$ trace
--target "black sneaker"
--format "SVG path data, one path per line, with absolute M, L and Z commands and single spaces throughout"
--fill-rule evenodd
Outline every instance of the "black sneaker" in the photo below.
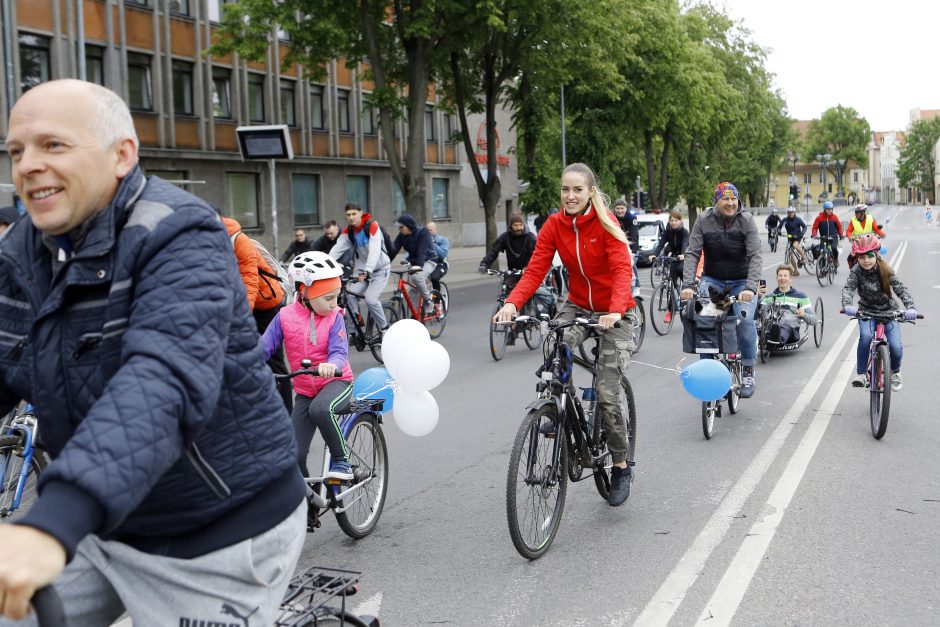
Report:
M 609 505 L 614 506 L 620 506 L 627 500 L 630 494 L 632 480 L 633 476 L 631 467 L 621 468 L 617 466 L 611 467 L 610 482 L 610 486 L 608 500 Z
M 752 397 L 755 391 L 755 374 L 753 366 L 744 366 L 742 373 L 742 386 L 740 390 L 740 398 L 748 398 Z

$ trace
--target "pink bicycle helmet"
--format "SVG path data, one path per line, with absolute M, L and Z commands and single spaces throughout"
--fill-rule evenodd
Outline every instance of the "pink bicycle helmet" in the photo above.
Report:
M 863 254 L 873 251 L 877 253 L 881 249 L 881 244 L 879 240 L 875 235 L 868 233 L 862 235 L 852 243 L 852 254 L 857 256 Z

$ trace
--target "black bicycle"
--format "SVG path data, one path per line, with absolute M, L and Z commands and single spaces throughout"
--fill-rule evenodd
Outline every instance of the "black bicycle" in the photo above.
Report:
M 665 269 L 660 274 L 660 282 L 653 292 L 650 304 L 650 316 L 653 327 L 657 334 L 662 335 L 668 334 L 679 314 L 680 301 L 678 287 L 671 277 L 672 265 L 683 263 L 676 257 L 666 256 L 661 258 L 661 263 Z
M 359 312 L 351 312 L 348 302 L 350 287 L 364 286 L 368 283 L 360 282 L 355 278 L 351 278 L 343 282 L 337 302 L 339 307 L 344 308 L 346 328 L 350 346 L 354 347 L 359 352 L 363 352 L 367 346 L 375 359 L 380 363 L 384 363 L 381 355 L 382 333 L 380 327 L 370 314 L 367 321 Z M 398 310 L 389 303 L 384 303 L 383 312 L 386 318 L 386 326 L 390 326 L 399 319 Z M 352 295 L 360 299 L 360 309 L 363 301 L 361 295 L 356 294 L 354 289 Z
M 508 471 L 506 501 L 509 530 L 514 546 L 523 557 L 534 561 L 548 551 L 560 526 L 569 480 L 576 482 L 592 476 L 599 495 L 607 500 L 610 487 L 611 454 L 607 447 L 606 425 L 597 408 L 597 353 L 592 362 L 584 361 L 562 337 L 566 328 L 578 326 L 587 330 L 589 336 L 597 336 L 599 328 L 595 320 L 580 318 L 567 322 L 549 321 L 546 314 L 539 320 L 520 316 L 514 321 L 518 324 L 539 324 L 547 340 L 543 343 L 544 362 L 537 372 L 540 380 L 536 387 L 538 397 L 528 407 L 513 444 Z M 619 407 L 625 426 L 627 441 L 626 462 L 633 467 L 636 441 L 636 410 L 632 388 L 626 376 L 622 376 Z M 576 394 L 572 376 L 575 363 L 589 371 L 592 378 L 591 386 L 581 388 L 581 398 Z
M 519 326 L 513 327 L 509 325 L 496 323 L 494 319 L 497 312 L 504 306 L 510 290 L 505 279 L 509 277 L 517 277 L 522 274 L 522 270 L 501 270 L 487 269 L 486 274 L 493 276 L 498 276 L 501 280 L 500 289 L 493 313 L 489 318 L 489 349 L 494 360 L 499 361 L 504 357 L 510 337 L 522 336 L 530 350 L 534 350 L 540 346 L 542 339 L 539 327 L 535 325 Z M 533 297 L 522 307 L 521 314 L 528 317 L 537 318 L 537 312 Z
M 816 276 L 818 281 L 821 286 L 832 285 L 836 272 L 836 260 L 834 251 L 835 243 L 835 238 L 831 237 L 820 237 L 820 252 L 816 262 Z
M 780 233 L 778 229 L 772 229 L 768 234 L 768 244 L 771 252 L 776 252 L 778 244 Z

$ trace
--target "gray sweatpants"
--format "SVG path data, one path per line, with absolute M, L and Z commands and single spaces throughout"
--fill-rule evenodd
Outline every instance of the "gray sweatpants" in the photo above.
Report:
M 627 442 L 626 431 L 626 417 L 621 414 L 620 405 L 621 376 L 625 374 L 630 362 L 634 344 L 632 326 L 625 321 L 620 327 L 607 330 L 600 335 L 599 358 L 597 376 L 597 388 L 598 408 L 606 424 L 608 436 L 608 446 L 613 463 L 626 461 Z M 570 321 L 577 317 L 589 318 L 602 315 L 607 312 L 592 312 L 582 309 L 570 302 L 566 302 L 556 318 L 557 321 Z M 579 326 L 566 328 L 563 339 L 574 348 L 583 342 L 589 330 Z
M 429 277 L 436 270 L 438 261 L 429 261 L 424 262 L 422 270 L 411 275 L 411 282 L 418 288 L 426 303 L 430 303 L 430 295 Z
M 291 578 L 305 539 L 307 503 L 303 502 L 279 524 L 258 536 L 194 559 L 180 559 L 147 554 L 116 541 L 105 541 L 90 535 L 79 544 L 75 557 L 53 584 L 62 601 L 70 627 L 100 627 L 109 625 L 127 611 L 136 627 L 158 626 L 191 627 L 202 625 L 245 625 L 259 627 L 271 625 L 277 616 L 280 603 Z M 17 623 L 0 618 L 0 625 L 36 625 L 35 614 Z
M 378 323 L 380 328 L 384 329 L 388 324 L 384 314 L 380 297 L 388 282 L 390 274 L 390 266 L 386 265 L 385 267 L 377 269 L 373 272 L 363 288 L 361 284 L 349 286 L 347 290 L 349 308 L 354 314 L 359 313 L 358 298 L 364 298 L 370 315 Z

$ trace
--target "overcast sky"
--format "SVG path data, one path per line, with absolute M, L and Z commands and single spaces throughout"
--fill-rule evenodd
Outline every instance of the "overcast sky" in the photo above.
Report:
M 874 131 L 903 130 L 909 125 L 910 109 L 940 109 L 940 0 L 759 0 L 711 0 L 712 4 L 722 8 L 742 26 L 752 31 L 752 40 L 770 51 L 765 65 L 775 76 L 775 84 L 783 92 L 791 118 L 798 119 L 819 118 L 823 111 L 838 104 L 852 107 L 866 118 Z

